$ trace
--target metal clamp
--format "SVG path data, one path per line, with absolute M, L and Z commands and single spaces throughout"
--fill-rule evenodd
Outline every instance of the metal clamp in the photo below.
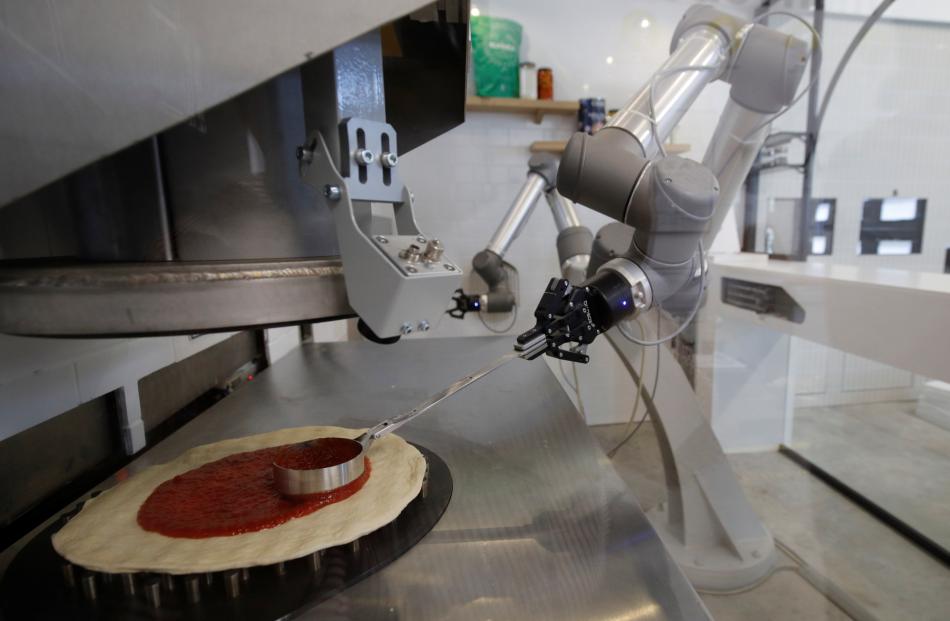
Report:
M 422 234 L 413 215 L 411 193 L 401 184 L 393 168 L 388 168 L 390 184 L 385 184 L 384 167 L 377 161 L 365 166 L 356 166 L 350 157 L 342 158 L 350 173 L 348 177 L 337 172 L 322 134 L 313 132 L 305 148 L 310 157 L 300 159 L 300 175 L 305 182 L 320 189 L 333 214 L 344 268 L 344 277 L 349 303 L 375 334 L 383 337 L 396 336 L 404 332 L 403 326 L 429 325 L 443 310 L 444 302 L 461 285 L 462 269 L 441 254 L 441 243 Z M 363 140 L 361 148 L 377 151 L 395 148 L 395 132 L 385 123 L 349 119 L 342 125 L 353 140 Z M 375 234 L 370 230 L 373 215 L 371 202 L 392 204 L 395 233 Z M 412 245 L 419 247 L 419 256 L 412 261 L 400 254 Z M 352 153 L 352 142 L 341 146 L 345 153 Z
M 340 125 L 341 175 L 348 183 L 351 200 L 369 200 L 383 202 L 401 202 L 403 187 L 398 171 L 397 162 L 396 132 L 393 127 L 387 123 L 354 117 L 342 121 Z

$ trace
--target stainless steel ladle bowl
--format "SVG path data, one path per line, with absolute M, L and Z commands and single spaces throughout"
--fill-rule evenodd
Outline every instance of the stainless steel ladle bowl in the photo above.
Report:
M 364 471 L 365 458 L 375 440 L 394 431 L 450 396 L 515 358 L 526 357 L 535 352 L 529 350 L 509 353 L 476 372 L 459 379 L 414 408 L 391 418 L 384 420 L 355 439 L 341 438 L 319 438 L 300 444 L 304 446 L 323 441 L 332 440 L 339 447 L 341 440 L 351 444 L 353 450 L 344 450 L 339 462 L 322 467 L 306 469 L 298 469 L 282 466 L 275 462 L 273 468 L 275 486 L 284 496 L 297 497 L 331 491 L 351 483 L 360 477 Z

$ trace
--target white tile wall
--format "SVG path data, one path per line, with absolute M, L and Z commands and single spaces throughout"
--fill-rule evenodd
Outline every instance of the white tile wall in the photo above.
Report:
M 950 36 L 950 25 L 882 19 L 868 34 L 844 72 L 828 108 L 817 150 L 814 196 L 837 198 L 833 256 L 813 257 L 809 261 L 881 266 L 922 271 L 942 271 L 950 236 L 950 175 L 946 174 L 946 153 L 950 152 Z M 922 254 L 903 256 L 859 256 L 857 252 L 863 201 L 867 198 L 891 196 L 896 191 L 899 195 L 928 198 Z M 823 89 L 842 53 L 863 20 L 859 18 L 830 15 L 825 22 L 825 68 L 821 78 Z M 770 197 L 800 197 L 801 176 L 794 172 L 773 172 L 762 176 L 760 200 L 760 218 Z M 776 130 L 801 130 L 804 126 L 804 107 L 800 106 L 775 123 Z
M 950 62 L 950 27 L 945 23 L 884 19 L 869 32 L 842 76 L 828 108 L 816 156 L 814 195 L 837 198 L 833 256 L 808 258 L 810 262 L 881 266 L 904 270 L 941 271 L 950 238 L 950 175 L 946 174 L 945 154 L 950 150 L 950 83 L 947 79 Z M 905 371 L 804 342 L 794 349 L 803 353 L 791 359 L 800 406 L 914 397 L 920 379 Z M 863 256 L 856 254 L 864 199 L 889 196 L 895 192 L 901 195 L 928 198 L 922 253 L 908 256 Z M 841 55 L 862 22 L 864 16 L 828 15 L 825 22 L 825 66 L 820 87 L 825 87 Z M 770 198 L 801 196 L 801 176 L 790 171 L 764 174 L 761 185 L 760 220 Z M 805 122 L 804 106 L 800 106 L 775 123 L 776 130 L 802 130 Z M 926 3 L 929 13 L 918 2 L 915 13 L 894 15 L 919 18 L 946 19 L 944 3 Z M 829 369 L 825 391 L 818 392 L 814 369 Z M 851 11 L 856 8 L 843 1 L 829 4 L 829 10 Z
M 128 339 L 45 339 L 0 335 L 0 440 L 40 423 L 80 404 L 114 391 L 119 391 L 120 426 L 130 434 L 124 440 L 131 453 L 144 445 L 144 430 L 141 423 L 137 386 L 138 379 L 163 367 L 188 357 L 229 337 L 232 333 L 204 335 L 194 339 L 186 336 Z

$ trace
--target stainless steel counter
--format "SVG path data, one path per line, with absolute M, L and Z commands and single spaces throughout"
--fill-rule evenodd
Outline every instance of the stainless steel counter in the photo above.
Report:
M 454 496 L 444 517 L 422 542 L 385 569 L 302 615 L 306 618 L 417 620 L 505 619 L 586 620 L 706 619 L 710 617 L 696 594 L 672 559 L 544 362 L 516 360 L 401 429 L 399 435 L 436 451 L 450 466 L 455 482 Z M 129 466 L 132 471 L 171 459 L 186 449 L 199 444 L 291 426 L 322 424 L 361 427 L 414 405 L 455 378 L 480 367 L 512 346 L 510 338 L 408 340 L 388 347 L 365 343 L 311 344 L 290 353 L 247 386 L 181 429 Z

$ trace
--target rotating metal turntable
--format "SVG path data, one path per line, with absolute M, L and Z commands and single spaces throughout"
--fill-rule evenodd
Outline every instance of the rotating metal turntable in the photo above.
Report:
M 9 566 L 0 585 L 0 609 L 8 619 L 139 619 L 158 620 L 181 619 L 217 619 L 268 620 L 292 617 L 309 609 L 387 566 L 419 542 L 437 523 L 447 508 L 453 492 L 453 480 L 448 466 L 438 455 L 423 447 L 415 445 L 427 460 L 427 471 L 422 490 L 393 522 L 346 545 L 330 548 L 304 557 L 273 565 L 199 574 L 177 575 L 152 573 L 112 574 L 88 571 L 67 562 L 53 550 L 51 536 L 68 521 L 66 517 L 39 533 L 19 553 Z

